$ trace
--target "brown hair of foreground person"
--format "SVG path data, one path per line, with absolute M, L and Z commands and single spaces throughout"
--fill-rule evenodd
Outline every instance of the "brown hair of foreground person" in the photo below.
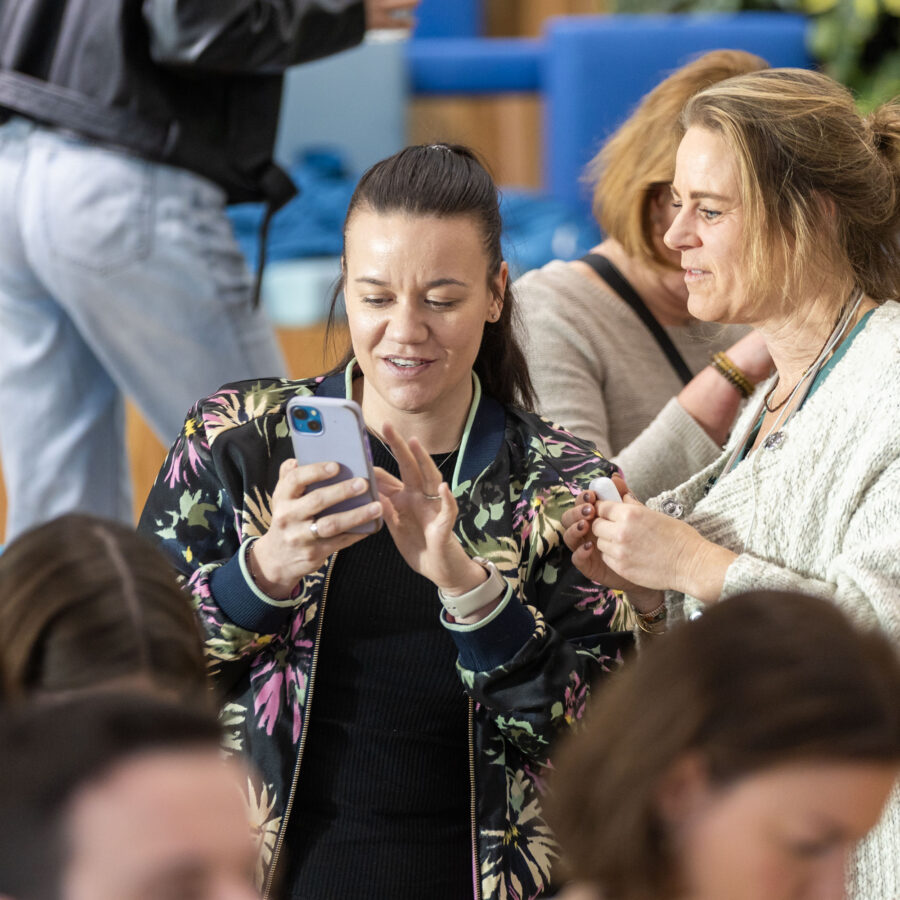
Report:
M 884 635 L 857 631 L 831 603 L 796 594 L 761 592 L 734 597 L 655 641 L 598 694 L 588 712 L 584 729 L 562 746 L 555 758 L 547 815 L 562 848 L 564 875 L 598 887 L 604 900 L 657 900 L 679 896 L 685 887 L 673 835 L 660 808 L 666 778 L 682 760 L 696 757 L 710 786 L 717 791 L 763 771 L 795 763 L 900 763 L 900 660 Z
M 681 136 L 679 129 L 674 126 L 686 101 L 695 94 L 727 78 L 768 68 L 768 63 L 761 57 L 739 50 L 717 50 L 705 54 L 675 71 L 645 96 L 633 113 L 608 140 L 586 168 L 585 180 L 594 185 L 592 207 L 594 215 L 604 232 L 621 243 L 628 255 L 651 266 L 674 267 L 653 240 L 652 203 L 661 190 L 665 190 L 667 204 L 669 186 L 674 177 L 676 153 Z
M 190 897 L 194 900 L 260 900 L 251 880 L 257 853 L 240 787 L 247 774 L 237 760 L 221 758 L 219 727 L 212 713 L 150 695 L 110 690 L 42 703 L 22 704 L 0 712 L 0 897 L 7 900 L 165 900 Z
M 69 514 L 32 529 L 10 544 L 0 557 L 0 703 L 16 702 L 38 695 L 57 695 L 73 691 L 131 685 L 205 702 L 210 701 L 203 650 L 189 597 L 178 588 L 169 562 L 143 538 L 123 524 L 83 514 Z

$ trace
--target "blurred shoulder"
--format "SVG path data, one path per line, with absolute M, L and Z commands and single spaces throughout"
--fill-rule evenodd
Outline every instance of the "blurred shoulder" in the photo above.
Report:
M 514 282 L 513 287 L 517 302 L 526 310 L 545 309 L 552 311 L 553 307 L 546 307 L 547 301 L 561 298 L 570 303 L 593 303 L 600 299 L 614 297 L 598 279 L 593 279 L 581 273 L 567 261 L 553 260 L 540 268 L 531 270 L 523 274 Z

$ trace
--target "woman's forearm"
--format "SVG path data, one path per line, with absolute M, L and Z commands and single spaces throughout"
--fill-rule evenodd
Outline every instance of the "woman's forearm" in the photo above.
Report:
M 725 443 L 742 401 L 742 396 L 738 389 L 724 378 L 712 366 L 708 366 L 696 375 L 682 390 L 677 397 L 678 402 L 704 430 L 715 443 L 721 446 Z
M 678 401 L 716 443 L 724 445 L 743 398 L 743 392 L 712 365 L 702 370 L 683 389 L 678 396 Z M 746 381 L 755 386 L 769 376 L 772 370 L 772 360 L 762 335 L 755 331 L 746 335 L 728 349 L 725 354 L 727 359 Z
M 699 541 L 684 566 L 680 568 L 674 587 L 679 592 L 694 597 L 707 605 L 719 601 L 724 586 L 727 570 L 737 557 L 735 553 L 710 541 L 697 536 Z

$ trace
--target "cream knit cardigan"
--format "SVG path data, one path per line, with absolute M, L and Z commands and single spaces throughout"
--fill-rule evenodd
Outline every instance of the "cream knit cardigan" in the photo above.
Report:
M 728 569 L 720 600 L 753 589 L 795 590 L 831 600 L 859 625 L 880 627 L 900 645 L 900 304 L 891 300 L 876 309 L 844 355 L 817 390 L 789 421 L 729 473 L 722 474 L 727 458 L 748 424 L 760 415 L 762 399 L 771 383 L 761 386 L 736 423 L 729 445 L 718 459 L 682 485 L 651 500 L 648 506 L 683 519 L 708 539 L 739 554 Z M 896 791 L 878 828 L 861 844 L 852 868 L 850 896 L 863 900 L 897 900 L 900 896 L 900 794 Z M 699 601 L 670 591 L 666 597 L 675 620 L 699 607 Z

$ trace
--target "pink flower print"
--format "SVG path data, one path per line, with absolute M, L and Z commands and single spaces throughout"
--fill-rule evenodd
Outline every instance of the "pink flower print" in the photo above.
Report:
M 256 671 L 253 676 L 253 680 L 258 682 L 268 674 L 256 693 L 254 701 L 254 711 L 257 717 L 257 727 L 265 729 L 267 735 L 271 736 L 280 711 L 281 703 L 281 692 L 284 681 L 284 674 L 274 661 L 270 661 Z

